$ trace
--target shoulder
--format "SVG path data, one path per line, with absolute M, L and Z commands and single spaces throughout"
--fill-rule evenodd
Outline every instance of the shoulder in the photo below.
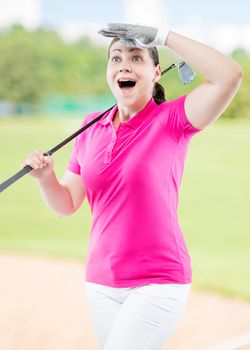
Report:
M 93 120 L 98 116 L 102 114 L 100 113 L 103 113 L 103 111 L 97 111 L 95 112 L 91 112 L 84 116 L 81 122 L 81 126 L 83 126 L 87 124 Z
M 172 109 L 176 109 L 184 107 L 184 103 L 187 96 L 188 95 L 183 95 L 171 100 L 167 100 L 160 105 L 158 106 L 162 106 L 163 109 L 168 109 L 166 108 Z
M 174 118 L 176 118 L 181 115 L 185 114 L 185 105 L 186 95 L 184 95 L 177 98 L 171 100 L 167 100 L 164 102 L 158 105 L 156 103 L 155 108 L 155 110 L 156 114 L 161 115 L 164 119 L 165 121 Z
M 78 131 L 81 129 L 93 120 L 99 115 L 103 112 L 99 111 L 96 111 L 98 112 L 92 112 L 84 116 L 83 117 L 78 127 Z M 86 138 L 87 135 L 89 131 L 89 128 L 87 128 L 82 132 L 76 137 L 75 144 L 76 150 L 78 147 L 78 146 L 82 144 Z

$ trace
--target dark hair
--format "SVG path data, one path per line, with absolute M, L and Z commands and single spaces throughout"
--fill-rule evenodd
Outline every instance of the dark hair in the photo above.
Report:
M 162 85 L 156 82 L 154 85 L 152 96 L 156 104 L 160 104 L 166 101 L 165 95 L 165 91 Z M 159 63 L 159 56 L 158 51 L 156 47 L 151 47 L 153 48 L 148 48 L 149 54 L 152 59 L 154 66 L 157 66 Z M 114 38 L 111 42 L 108 48 L 108 58 L 110 55 L 110 50 L 113 44 L 120 40 L 119 38 Z

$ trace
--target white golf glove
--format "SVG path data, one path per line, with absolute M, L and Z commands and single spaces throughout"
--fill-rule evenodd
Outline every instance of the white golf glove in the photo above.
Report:
M 135 25 L 119 23 L 110 23 L 107 28 L 104 28 L 97 32 L 100 34 L 107 37 L 120 38 L 120 42 L 125 45 L 129 46 L 144 47 L 150 47 L 161 46 L 165 45 L 166 40 L 168 35 L 168 31 L 164 34 L 160 33 L 158 29 L 153 27 L 139 25 Z

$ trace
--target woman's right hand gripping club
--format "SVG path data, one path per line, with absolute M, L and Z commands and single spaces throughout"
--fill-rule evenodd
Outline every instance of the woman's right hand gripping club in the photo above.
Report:
M 85 197 L 85 190 L 80 176 L 69 171 L 67 171 L 59 182 L 54 171 L 54 162 L 51 156 L 44 155 L 44 153 L 39 151 L 33 151 L 26 159 L 23 166 L 28 165 L 34 169 L 30 171 L 30 175 L 37 179 L 41 194 L 45 202 L 52 211 L 62 216 L 70 215 L 76 211 L 80 206 Z
M 34 151 L 27 157 L 23 165 L 21 166 L 30 165 L 33 169 L 29 174 L 38 180 L 44 180 L 48 178 L 52 175 L 54 167 L 54 162 L 52 157 L 50 156 L 44 155 L 44 153 L 40 151 Z

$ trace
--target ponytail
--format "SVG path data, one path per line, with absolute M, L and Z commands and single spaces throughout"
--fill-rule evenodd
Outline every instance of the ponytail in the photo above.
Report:
M 156 104 L 160 104 L 164 102 L 165 101 L 166 101 L 165 95 L 165 91 L 161 84 L 160 84 L 156 82 L 154 86 L 153 92 L 152 96 Z

